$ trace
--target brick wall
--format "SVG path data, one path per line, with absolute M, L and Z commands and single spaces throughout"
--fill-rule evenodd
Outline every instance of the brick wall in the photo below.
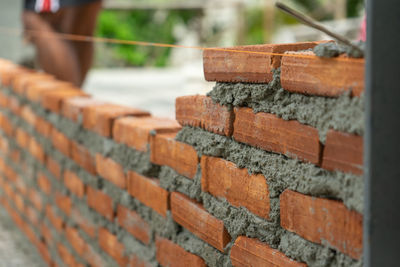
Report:
M 25 69 L 6 61 L 0 60 L 1 89 L 0 94 L 0 203 L 50 266 L 338 266 L 361 266 L 362 244 L 362 173 L 363 59 L 346 66 L 346 59 L 304 59 L 256 54 L 238 54 L 221 51 L 205 51 L 204 56 L 205 78 L 218 83 L 208 96 L 187 96 L 176 99 L 176 121 L 154 117 L 145 111 L 98 101 L 67 83 L 58 81 L 48 75 Z M 286 53 L 311 48 L 317 43 L 302 43 L 290 45 L 266 45 L 238 48 L 244 50 Z

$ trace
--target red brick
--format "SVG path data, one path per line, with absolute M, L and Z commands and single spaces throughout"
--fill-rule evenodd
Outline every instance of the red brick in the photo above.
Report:
M 64 223 L 61 217 L 56 214 L 50 205 L 47 205 L 46 208 L 46 216 L 51 223 L 57 231 L 62 232 L 63 232 L 64 224 Z
M 81 179 L 73 172 L 68 170 L 67 169 L 64 173 L 64 183 L 67 189 L 71 192 L 77 196 L 81 198 L 85 195 L 85 186 Z
M 26 88 L 25 92 L 25 96 L 31 101 L 33 102 L 37 102 L 41 101 L 42 97 L 46 92 L 58 90 L 63 90 L 67 89 L 74 88 L 74 86 L 68 82 L 64 82 L 56 80 L 39 80 L 37 81 L 36 81 Z
M 159 182 L 157 179 L 149 178 L 143 176 L 133 171 L 128 171 L 128 191 L 133 197 L 137 199 L 145 205 L 151 208 L 157 212 L 161 215 L 165 217 L 169 206 L 168 203 L 168 191 L 167 191 L 159 186 Z
M 1 83 L 4 87 L 8 87 L 12 85 L 13 80 L 18 76 L 22 76 L 26 74 L 31 72 L 31 71 L 23 67 L 19 66 L 12 64 L 14 65 L 9 65 L 1 69 L 0 72 Z
M 19 194 L 20 193 L 15 192 L 13 202 L 14 200 L 14 204 L 19 212 L 25 214 L 25 205 L 23 197 Z
M 35 226 L 38 226 L 40 221 L 38 215 L 36 211 L 33 207 L 29 206 L 26 206 L 25 212 L 26 212 L 25 214 L 29 221 L 29 222 Z
M 69 216 L 71 212 L 72 201 L 71 200 L 69 197 L 64 195 L 60 193 L 56 193 L 54 198 L 55 202 L 59 209 L 63 211 L 67 216 Z
M 41 211 L 43 209 L 43 205 L 42 201 L 43 201 L 41 196 L 35 189 L 31 188 L 30 188 L 28 192 L 28 198 L 30 201 L 35 207 L 38 211 Z
M 70 227 L 67 226 L 65 232 L 66 237 L 69 242 L 75 251 L 81 256 L 85 254 L 86 252 L 87 246 L 85 241 L 84 240 L 80 235 L 77 229 Z
M 231 239 L 231 238 L 224 225 L 223 221 L 216 218 L 207 212 L 202 205 L 182 194 L 174 191 L 171 195 L 171 210 L 173 219 L 178 223 L 190 231 L 198 237 L 222 252 Z
M 4 169 L 4 173 L 6 178 L 13 183 L 15 183 L 17 180 L 17 173 L 8 165 L 6 165 Z
M 134 211 L 130 210 L 122 205 L 118 205 L 117 212 L 118 223 L 137 239 L 141 241 L 146 244 L 149 244 L 150 238 L 150 227 L 148 223 L 140 217 L 140 215 Z
M 50 195 L 52 192 L 52 188 L 51 184 L 49 180 L 43 173 L 39 173 L 37 177 L 37 184 L 41 190 L 42 191 L 48 195 Z
M 289 258 L 284 254 L 276 249 L 272 249 L 268 244 L 260 242 L 260 241 L 254 238 L 249 238 L 245 236 L 239 236 L 236 240 L 231 250 L 230 258 L 233 266 L 237 267 L 256 266 L 261 266 L 272 267 L 276 266 L 287 267 L 303 267 L 307 266 L 306 264 L 297 262 Z
M 89 263 L 91 267 L 105 267 L 110 265 L 107 265 L 99 254 L 94 250 L 92 246 L 88 245 L 87 248 L 86 252 L 83 256 L 84 259 Z
M 67 136 L 62 133 L 55 128 L 52 128 L 51 134 L 51 138 L 53 146 L 63 154 L 68 157 L 72 156 L 71 155 L 71 145 L 70 141 Z
M 20 115 L 21 105 L 19 101 L 16 97 L 12 96 L 10 96 L 9 99 L 8 107 L 11 111 L 12 112 L 16 115 L 18 116 Z
M 30 73 L 26 73 L 23 75 L 17 75 L 13 81 L 12 88 L 15 93 L 22 95 L 24 95 L 26 88 L 30 86 L 39 80 L 48 81 L 54 80 L 52 76 L 48 74 L 44 73 L 36 72 L 34 72 Z
M 234 206 L 238 207 L 242 206 L 247 208 L 250 211 L 259 216 L 267 219 L 269 218 L 270 204 L 268 186 L 265 178 L 262 174 L 250 175 L 247 169 L 240 169 L 233 163 L 220 158 L 203 156 L 201 161 L 202 175 L 201 181 L 202 185 L 202 190 L 215 196 L 224 198 Z
M 1 137 L 0 138 L 0 149 L 4 154 L 8 154 L 9 147 L 8 142 L 5 138 Z
M 71 88 L 72 89 L 67 89 L 53 90 L 47 91 L 42 94 L 41 103 L 44 108 L 56 113 L 60 113 L 62 108 L 63 101 L 64 101 L 69 98 L 80 96 L 87 96 L 89 95 L 78 89 L 72 88 Z
M 234 114 L 227 107 L 214 103 L 210 97 L 199 95 L 189 96 L 178 97 L 175 104 L 176 110 L 176 120 L 183 126 L 187 126 L 200 127 L 208 131 L 227 136 L 231 136 L 233 129 Z
M 52 126 L 49 122 L 44 119 L 38 116 L 35 125 L 35 130 L 40 134 L 47 138 L 50 137 L 51 132 L 53 127 Z
M 204 260 L 198 256 L 184 250 L 183 248 L 169 240 L 164 238 L 157 237 L 156 242 L 156 258 L 159 263 L 163 266 L 174 267 L 184 267 L 188 266 L 195 267 L 206 267 Z
M 29 148 L 29 152 L 30 152 L 32 156 L 42 163 L 44 164 L 45 162 L 45 153 L 43 149 L 39 143 L 33 138 L 30 138 Z
M 103 216 L 111 221 L 113 220 L 114 216 L 113 203 L 111 197 L 101 191 L 96 190 L 89 186 L 87 188 L 87 200 L 88 206 L 92 208 Z
M 174 140 L 176 133 L 165 133 L 163 134 L 157 134 L 151 137 L 151 154 L 150 158 L 151 162 L 160 165 L 166 165 L 172 168 L 178 173 L 187 177 L 193 179 L 195 175 L 197 170 L 197 166 L 199 161 L 196 150 L 191 146 L 187 144 Z
M 176 121 L 167 118 L 149 117 L 125 117 L 116 120 L 114 124 L 113 130 L 113 134 L 115 141 L 125 144 L 134 148 L 137 150 L 145 152 L 150 142 L 150 131 L 156 131 L 157 133 L 174 132 L 178 131 L 181 127 Z
M 112 129 L 114 121 L 117 118 L 130 115 L 135 116 L 147 116 L 151 115 L 148 112 L 133 108 L 111 104 L 106 104 L 102 105 L 98 105 L 85 107 L 83 110 L 83 125 L 85 129 L 91 130 L 97 133 L 106 137 L 112 137 Z
M 329 170 L 339 170 L 345 172 L 350 172 L 359 175 L 363 174 L 363 137 L 361 136 L 330 130 L 327 134 L 325 146 L 323 152 L 322 167 Z
M 47 168 L 50 172 L 52 174 L 57 178 L 60 179 L 61 177 L 61 167 L 57 161 L 50 157 L 47 157 L 46 162 L 46 166 Z
M 40 232 L 47 245 L 48 245 L 52 244 L 53 240 L 53 237 L 49 227 L 45 224 L 42 222 L 40 226 Z
M 21 108 L 21 117 L 29 124 L 33 126 L 35 125 L 37 116 L 36 115 L 33 111 L 29 106 L 26 105 Z
M 269 151 L 284 154 L 291 157 L 316 164 L 319 164 L 320 160 L 321 146 L 319 142 L 318 130 L 312 127 L 305 125 L 293 120 L 287 121 L 268 113 L 260 113 L 254 114 L 251 108 L 240 108 L 235 111 L 236 116 L 234 126 L 234 131 L 233 136 L 235 140 L 244 143 Z
M 77 164 L 83 168 L 88 172 L 93 175 L 96 174 L 95 158 L 94 157 L 87 148 L 82 145 L 75 142 L 72 142 L 72 158 Z
M 104 228 L 100 228 L 99 231 L 99 235 L 98 240 L 99 242 L 99 246 L 115 260 L 120 266 L 124 266 L 128 264 L 128 259 L 124 254 L 125 249 L 124 245 L 117 240 L 117 237 Z
M 60 243 L 57 244 L 57 249 L 60 256 L 64 263 L 69 267 L 75 267 L 76 265 L 74 257 L 68 250 L 65 246 Z
M 50 266 L 52 266 L 52 259 L 50 253 L 50 251 L 45 244 L 46 243 L 40 242 L 37 248 L 38 248 L 39 253 L 46 263 Z
M 18 175 L 17 178 L 17 180 L 15 184 L 16 189 L 22 194 L 22 195 L 27 196 L 28 192 L 28 188 L 27 185 L 22 178 Z
M 140 259 L 140 258 L 135 255 L 130 255 L 130 258 L 128 266 L 131 267 L 149 267 L 153 266 L 153 265 Z
M 110 158 L 106 158 L 104 157 L 100 154 L 96 154 L 96 170 L 98 174 L 107 180 L 119 187 L 123 189 L 127 188 L 126 187 L 126 178 L 125 176 L 123 167 L 119 164 Z
M 356 259 L 360 258 L 362 254 L 362 239 L 363 235 L 362 228 L 362 215 L 354 211 L 349 210 L 339 201 L 317 198 L 305 195 L 289 190 L 285 190 L 280 197 L 280 206 L 281 226 L 289 231 L 293 232 L 312 242 L 321 244 L 324 242 L 328 243 L 340 251 Z
M 316 57 L 313 52 L 290 53 L 290 54 L 305 55 L 308 57 L 302 57 L 284 56 L 282 60 L 281 75 L 281 83 L 283 88 L 291 92 L 325 96 L 338 96 L 346 91 L 351 90 L 353 95 L 360 96 L 364 90 L 364 71 L 365 63 L 364 59 L 346 58 L 342 57 L 329 59 Z
M 10 120 L 6 117 L 3 115 L 2 114 L 1 122 L 1 126 L 5 134 L 9 136 L 13 136 L 14 134 L 14 127 Z
M 74 97 L 66 99 L 63 104 L 62 109 L 62 114 L 66 117 L 74 121 L 78 121 L 78 118 L 82 118 L 83 109 L 87 107 L 92 106 L 104 105 L 105 103 L 94 98 L 78 96 L 79 97 Z
M 10 157 L 14 163 L 19 163 L 20 161 L 20 151 L 16 149 L 15 150 L 11 150 L 10 153 Z
M 71 212 L 71 217 L 74 221 L 79 227 L 81 229 L 88 235 L 93 238 L 95 238 L 97 231 L 97 225 L 90 220 L 88 219 L 84 216 L 76 209 L 73 208 Z
M 257 45 L 241 46 L 229 48 L 217 48 L 218 50 L 209 49 L 204 51 L 203 56 L 204 74 L 207 81 L 229 82 L 266 83 L 273 80 L 273 75 L 272 70 L 280 67 L 282 55 L 272 55 L 268 53 L 283 53 L 286 51 L 290 51 L 305 50 L 313 47 L 318 43 L 314 42 L 303 42 L 305 43 L 281 44 L 271 44 Z M 237 52 L 239 51 L 249 51 L 250 53 Z M 232 50 L 236 51 L 223 51 L 223 49 Z

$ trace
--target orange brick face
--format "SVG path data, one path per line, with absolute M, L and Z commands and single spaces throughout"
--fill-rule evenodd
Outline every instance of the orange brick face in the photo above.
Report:
M 17 128 L 16 131 L 16 141 L 19 146 L 26 149 L 29 147 L 30 137 L 22 128 Z
M 34 126 L 36 122 L 37 117 L 36 115 L 30 107 L 26 105 L 21 108 L 21 117 L 29 124 Z
M 83 168 L 88 172 L 91 174 L 96 174 L 96 171 L 95 158 L 86 147 L 75 142 L 72 142 L 72 158 L 77 164 Z
M 68 170 L 64 172 L 64 183 L 65 185 L 72 193 L 81 198 L 85 195 L 85 186 L 81 179 L 73 172 Z
M 60 193 L 56 193 L 55 196 L 55 202 L 56 204 L 59 208 L 61 210 L 68 216 L 69 216 L 71 212 L 71 208 L 72 204 L 71 199 L 67 196 L 64 195 Z
M 113 202 L 110 196 L 89 186 L 87 188 L 87 202 L 88 206 L 92 208 L 103 216 L 111 221 L 113 220 L 114 216 Z
M 160 118 L 154 117 L 148 116 L 150 117 L 127 117 L 118 119 L 115 121 L 115 125 L 113 129 L 113 135 L 115 140 L 120 143 L 123 143 L 134 148 L 135 149 L 141 151 L 147 151 L 147 146 L 150 142 L 150 132 L 154 130 L 159 133 L 168 132 L 176 132 L 181 128 L 179 124 L 174 120 L 169 119 L 165 118 Z
M 236 51 L 234 52 L 218 50 L 205 50 L 203 54 L 204 73 L 206 81 L 231 82 L 241 82 L 266 83 L 273 80 L 273 75 L 272 70 L 280 67 L 281 59 L 281 55 L 272 55 L 267 53 L 282 53 L 286 51 L 306 50 L 307 49 L 312 48 L 317 44 L 314 42 L 306 42 L 304 43 L 282 44 L 253 45 L 230 48 Z M 244 51 L 254 52 L 252 53 L 243 53 L 237 52 L 237 50 Z
M 176 118 L 179 123 L 184 126 L 187 125 L 195 127 L 200 127 L 208 131 L 227 136 L 231 136 L 233 129 L 233 124 L 234 116 L 232 111 L 230 111 L 225 107 L 214 103 L 209 97 L 198 95 L 193 96 L 188 96 L 178 97 L 176 100 Z
M 78 121 L 78 118 L 82 116 L 83 109 L 87 107 L 92 106 L 104 105 L 105 103 L 96 99 L 84 96 L 77 96 L 79 97 L 74 97 L 66 99 L 63 101 L 62 110 L 62 114 L 66 117 L 74 121 Z
M 112 137 L 112 127 L 115 119 L 125 116 L 147 116 L 151 115 L 147 112 L 137 109 L 110 104 L 106 104 L 102 105 L 98 105 L 85 107 L 83 110 L 83 125 L 86 129 L 91 130 L 97 133 L 106 137 Z
M 150 240 L 150 227 L 147 222 L 142 219 L 139 214 L 134 211 L 132 211 L 125 207 L 121 205 L 118 205 L 117 212 L 118 223 L 136 238 L 146 244 L 148 244 Z
M 338 170 L 346 172 L 350 172 L 359 175 L 363 174 L 363 137 L 355 135 L 340 132 L 332 130 L 330 130 L 327 135 L 323 156 L 322 163 L 322 167 L 329 170 Z
M 35 129 L 37 132 L 45 137 L 50 137 L 51 131 L 52 133 L 52 128 L 53 128 L 51 124 L 44 119 L 40 117 L 37 117 L 35 125 Z
M 196 150 L 191 146 L 187 144 L 174 140 L 176 133 L 166 133 L 164 134 L 157 134 L 151 138 L 151 162 L 160 165 L 165 165 L 170 167 L 180 174 L 192 179 L 196 174 L 198 162 L 199 162 Z
M 51 132 L 51 138 L 53 146 L 66 156 L 69 157 L 70 157 L 71 153 L 70 147 L 71 148 L 70 140 L 64 134 L 57 130 L 58 129 L 53 128 Z
M 67 239 L 76 252 L 81 256 L 85 254 L 87 248 L 86 243 L 77 230 L 77 229 L 70 227 L 66 227 L 65 233 Z
M 171 210 L 173 218 L 176 222 L 184 227 L 203 240 L 222 252 L 223 252 L 226 245 L 230 242 L 231 238 L 229 234 L 224 226 L 223 221 L 217 219 L 207 212 L 202 206 L 202 205 L 194 201 L 182 194 L 174 191 L 171 195 Z
M 50 91 L 62 90 L 74 88 L 70 83 L 58 81 L 56 80 L 39 80 L 34 83 L 25 89 L 25 96 L 30 100 L 34 102 L 38 102 L 42 100 L 43 95 L 49 92 Z
M 61 175 L 61 167 L 58 162 L 53 159 L 54 158 L 48 157 L 46 159 L 46 166 L 49 171 L 57 178 L 60 179 Z
M 135 172 L 131 171 L 128 174 L 128 190 L 131 195 L 136 198 L 145 205 L 151 208 L 157 212 L 161 215 L 165 217 L 169 206 L 168 201 L 168 191 L 160 187 L 158 180 L 150 178 L 145 177 Z
M 346 91 L 351 90 L 353 95 L 360 96 L 364 90 L 364 67 L 365 63 L 364 59 L 353 59 L 350 61 L 342 58 L 326 59 L 316 57 L 310 58 L 304 58 L 284 56 L 282 60 L 281 75 L 281 83 L 283 88 L 292 92 L 326 96 L 338 96 Z M 309 56 L 314 54 L 311 52 L 302 52 L 301 55 L 305 54 Z
M 196 267 L 206 267 L 204 260 L 198 256 L 186 251 L 180 246 L 165 238 L 157 237 L 156 242 L 156 251 L 157 249 L 156 255 L 157 261 L 162 265 L 160 266 L 181 267 L 191 266 Z
M 53 112 L 58 113 L 61 111 L 63 101 L 67 100 L 66 99 L 78 96 L 87 96 L 87 94 L 80 90 L 71 88 L 71 89 L 49 90 L 43 93 L 41 101 L 43 107 Z
M 118 241 L 116 236 L 114 235 L 104 228 L 99 229 L 99 236 L 98 238 L 100 247 L 106 252 L 115 260 L 121 265 L 119 266 L 124 266 L 128 263 L 128 259 L 124 255 L 125 248 L 124 248 L 123 244 Z
M 93 238 L 95 238 L 97 231 L 97 225 L 88 219 L 77 210 L 78 209 L 72 208 L 71 213 L 71 217 L 73 220 L 79 227 L 81 229 L 88 235 Z
M 123 167 L 112 159 L 103 157 L 101 154 L 97 154 L 96 157 L 96 170 L 98 174 L 112 183 L 123 189 L 126 188 L 126 178 L 124 172 Z
M 40 173 L 37 178 L 37 183 L 39 187 L 42 191 L 48 195 L 52 192 L 52 188 L 51 184 L 49 180 L 45 175 Z
M 46 208 L 46 216 L 53 226 L 60 232 L 62 232 L 64 227 L 64 223 L 61 217 L 56 214 L 50 205 L 47 205 Z
M 301 124 L 296 121 L 286 121 L 272 114 L 266 113 L 260 113 L 254 114 L 250 108 L 240 108 L 235 111 L 236 116 L 233 136 L 235 140 L 269 151 L 284 154 L 292 157 L 296 157 L 301 160 L 316 164 L 320 161 L 321 146 L 319 142 L 318 130 L 309 126 Z
M 336 201 L 308 196 L 289 190 L 285 190 L 280 197 L 280 206 L 281 226 L 286 229 L 297 234 L 306 239 L 312 242 L 318 243 L 327 242 L 332 246 L 355 259 L 359 259 L 362 254 L 362 215 L 354 211 L 348 210 L 343 203 Z
M 277 250 L 270 247 L 265 243 L 263 243 L 256 239 L 243 236 L 239 236 L 236 240 L 231 250 L 230 258 L 233 266 L 237 267 L 254 266 L 264 266 L 271 267 L 275 266 L 290 267 L 306 267 L 306 264 L 297 262 L 289 258 L 282 253 Z
M 268 186 L 265 178 L 262 174 L 254 175 L 249 175 L 248 170 L 237 168 L 235 164 L 223 159 L 211 157 L 203 156 L 201 161 L 202 171 L 202 190 L 211 194 L 217 197 L 222 197 L 226 199 L 234 206 L 238 207 L 242 206 L 259 216 L 268 219 L 269 217 L 270 204 Z

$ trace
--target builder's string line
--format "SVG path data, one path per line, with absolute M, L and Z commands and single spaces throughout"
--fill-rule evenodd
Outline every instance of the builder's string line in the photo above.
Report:
M 236 53 L 252 54 L 274 56 L 280 56 L 302 58 L 307 58 L 317 60 L 322 59 L 313 55 L 295 54 L 288 54 L 272 52 L 257 51 L 239 50 L 239 49 L 207 47 L 195 46 L 190 46 L 170 44 L 152 42 L 148 42 L 131 40 L 125 40 L 109 38 L 80 35 L 64 33 L 48 32 L 44 31 L 32 30 L 24 30 L 17 28 L 12 28 L 8 27 L 0 26 L 0 33 L 12 35 L 20 35 L 24 33 L 28 34 L 32 36 L 47 38 L 52 39 L 62 39 L 72 41 L 86 42 L 99 43 L 104 43 L 117 44 L 139 46 L 148 46 L 168 48 L 178 48 L 193 49 L 205 51 L 207 50 L 216 51 L 220 51 Z M 330 60 L 334 60 L 353 61 L 359 62 L 363 60 L 358 58 L 339 57 L 330 59 Z

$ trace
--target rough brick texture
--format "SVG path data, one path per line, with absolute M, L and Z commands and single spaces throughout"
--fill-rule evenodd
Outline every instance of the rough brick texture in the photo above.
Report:
M 120 164 L 117 163 L 113 160 L 109 158 L 106 158 L 99 154 L 97 154 L 96 157 L 96 170 L 99 175 L 110 181 L 110 182 L 123 189 L 126 188 L 126 179 L 123 168 Z
M 125 207 L 121 205 L 119 205 L 117 209 L 117 216 L 119 224 L 124 228 L 136 238 L 146 244 L 148 244 L 150 240 L 150 227 L 148 223 L 140 217 L 140 215 L 134 211 L 132 211 Z
M 196 95 L 194 96 L 188 96 L 178 97 L 175 104 L 176 110 L 176 120 L 182 125 L 186 125 L 203 128 L 208 131 L 223 135 L 230 136 L 233 131 L 233 124 L 234 116 L 232 111 L 228 110 L 228 108 L 212 102 L 212 99 L 208 97 L 200 95 Z
M 320 158 L 321 146 L 319 142 L 319 138 L 317 129 L 300 123 L 296 121 L 286 121 L 272 114 L 266 113 L 259 113 L 255 114 L 250 108 L 240 108 L 235 110 L 236 120 L 235 118 L 233 138 L 238 141 L 269 151 L 284 154 L 290 157 L 296 157 L 302 160 L 317 164 L 320 162 Z
M 92 188 L 92 187 L 88 186 L 87 189 L 87 200 L 88 206 L 92 208 L 109 220 L 113 220 L 114 216 L 113 202 L 111 197 L 101 191 Z
M 362 216 L 356 212 L 348 210 L 343 204 L 337 201 L 308 196 L 289 190 L 285 190 L 280 197 L 280 207 L 281 223 L 282 227 L 299 235 L 306 239 L 316 243 L 328 242 L 332 246 L 356 259 L 360 258 L 362 254 Z

